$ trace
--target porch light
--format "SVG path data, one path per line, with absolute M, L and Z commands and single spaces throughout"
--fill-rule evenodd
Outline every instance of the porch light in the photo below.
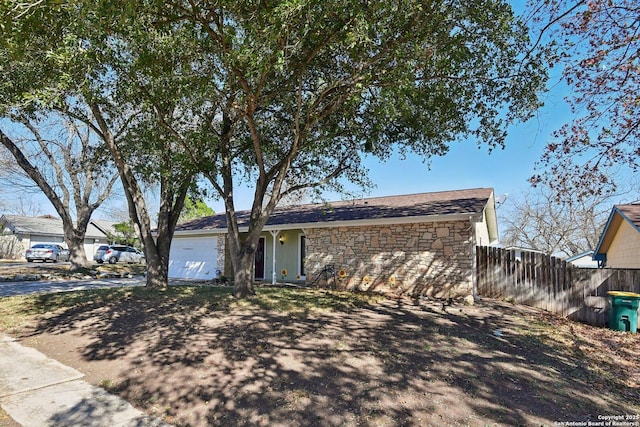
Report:
M 283 245 L 285 240 L 284 238 L 285 237 L 281 235 L 278 240 L 279 241 L 281 245 Z

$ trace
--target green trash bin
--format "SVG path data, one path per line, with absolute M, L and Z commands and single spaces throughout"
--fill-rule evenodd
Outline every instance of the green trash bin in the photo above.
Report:
M 640 294 L 628 292 L 616 291 L 608 291 L 608 327 L 613 330 L 620 331 L 627 331 L 633 333 L 637 333 L 638 314 L 638 310 L 640 303 Z

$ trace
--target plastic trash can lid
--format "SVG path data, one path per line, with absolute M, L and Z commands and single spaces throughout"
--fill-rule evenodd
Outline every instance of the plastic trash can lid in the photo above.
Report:
M 640 298 L 640 294 L 636 293 L 620 291 L 608 291 L 607 294 L 611 296 L 623 297 Z

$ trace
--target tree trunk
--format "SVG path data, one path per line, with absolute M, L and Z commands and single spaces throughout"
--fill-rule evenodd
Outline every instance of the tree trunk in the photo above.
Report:
M 86 268 L 89 264 L 86 254 L 84 243 L 87 227 L 90 221 L 91 215 L 94 210 L 86 208 L 77 208 L 78 219 L 77 219 L 75 227 L 71 218 L 69 215 L 62 216 L 63 220 L 63 226 L 65 234 L 65 238 L 71 254 L 70 260 L 72 265 L 70 270 L 77 270 L 82 268 Z
M 147 275 L 146 286 L 150 288 L 159 289 L 165 289 L 168 285 L 168 272 L 170 249 L 173 233 L 173 229 L 175 225 L 171 228 L 171 224 L 161 220 L 157 230 L 157 237 L 154 241 L 152 234 L 148 232 L 143 238 L 145 245 L 145 254 L 147 258 Z
M 232 254 L 232 260 L 234 271 L 234 288 L 233 295 L 237 298 L 245 298 L 256 294 L 253 284 L 253 271 L 255 260 L 255 250 L 251 250 L 251 248 L 244 247 L 240 256 L 236 254 Z
M 84 243 L 87 227 L 93 210 L 81 208 L 77 208 L 78 219 L 75 226 L 67 207 L 65 210 L 58 210 L 63 222 L 63 227 L 65 239 L 70 252 L 71 271 L 87 267 L 88 265 Z
M 168 284 L 168 257 L 165 259 L 157 254 L 157 252 L 153 250 L 146 251 L 147 261 L 147 268 L 146 287 L 156 289 L 165 289 Z
M 89 263 L 87 259 L 85 250 L 84 245 L 84 239 L 75 236 L 70 239 L 67 239 L 67 243 L 70 253 L 71 270 L 77 270 L 84 267 L 87 267 Z

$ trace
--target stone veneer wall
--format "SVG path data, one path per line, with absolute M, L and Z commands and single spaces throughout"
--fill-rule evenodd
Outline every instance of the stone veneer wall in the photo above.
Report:
M 338 288 L 376 291 L 386 293 L 424 295 L 442 298 L 471 295 L 473 291 L 473 252 L 471 224 L 467 221 L 453 222 L 421 223 L 396 225 L 325 228 L 308 229 L 306 242 L 307 258 L 307 281 L 313 281 L 327 264 L 335 264 L 337 277 L 341 269 L 346 276 L 337 280 Z

